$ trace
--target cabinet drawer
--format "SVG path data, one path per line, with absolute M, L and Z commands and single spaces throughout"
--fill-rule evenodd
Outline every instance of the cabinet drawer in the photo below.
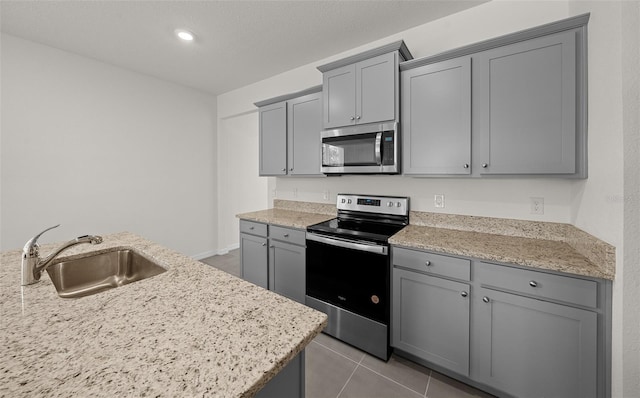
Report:
M 394 266 L 404 267 L 419 271 L 426 272 L 437 275 L 449 277 L 464 280 L 470 280 L 470 260 L 435 254 L 414 250 L 393 247 L 393 262 Z
M 254 235 L 266 237 L 267 235 L 267 225 L 262 223 L 244 220 L 240 220 L 240 233 L 246 233 Z
M 481 262 L 474 268 L 474 278 L 486 287 L 492 287 L 517 292 L 536 297 L 595 308 L 597 308 L 597 298 L 598 284 L 594 281 L 521 269 Z
M 270 229 L 269 238 L 274 239 L 281 241 L 303 246 L 305 245 L 306 235 L 305 231 L 275 226 L 271 226 Z

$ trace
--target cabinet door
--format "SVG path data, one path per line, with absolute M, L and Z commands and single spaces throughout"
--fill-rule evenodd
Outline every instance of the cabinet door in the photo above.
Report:
M 287 137 L 287 107 L 286 102 L 282 102 L 266 106 L 259 109 L 259 138 L 260 158 L 259 175 L 264 176 L 285 175 L 287 171 L 286 167 L 287 155 L 287 145 L 286 141 Z
M 290 175 L 321 175 L 321 142 L 320 133 L 322 130 L 322 93 L 315 93 L 288 101 L 288 166 Z
M 368 123 L 395 120 L 396 116 L 396 105 L 398 101 L 396 87 L 398 79 L 397 53 L 394 52 L 385 54 L 360 62 L 356 64 L 356 95 L 355 99 L 356 107 L 356 114 L 355 112 L 356 123 Z
M 597 370 L 597 313 L 589 311 L 481 288 L 475 296 L 473 328 L 478 340 L 474 345 L 472 377 L 481 382 L 518 397 L 544 397 L 583 398 L 596 396 Z
M 356 82 L 355 65 L 348 65 L 323 73 L 323 124 L 325 129 L 333 128 L 351 125 L 355 123 L 355 116 L 356 112 L 355 99 Z
M 471 154 L 471 58 L 466 57 L 424 66 L 402 72 L 401 79 L 403 97 L 402 101 L 401 122 L 403 133 L 403 144 L 404 174 L 470 174 Z
M 267 239 L 247 234 L 240 233 L 240 250 L 241 272 L 242 278 L 266 289 L 268 288 L 268 256 Z
M 575 31 L 568 31 L 482 52 L 474 57 L 474 83 L 477 79 L 477 91 L 474 95 L 474 109 L 477 113 L 480 139 L 480 155 L 478 160 L 481 174 L 570 174 L 575 172 L 576 146 L 576 49 Z
M 393 268 L 393 299 L 392 346 L 466 376 L 469 374 L 469 285 L 395 268 Z
M 270 282 L 270 289 L 282 295 L 304 304 L 305 300 L 305 247 L 290 244 L 272 240 L 270 240 L 269 264 Z

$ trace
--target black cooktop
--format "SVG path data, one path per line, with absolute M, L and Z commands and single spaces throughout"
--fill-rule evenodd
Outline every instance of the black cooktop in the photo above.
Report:
M 358 220 L 348 220 L 336 218 L 331 220 L 316 224 L 308 227 L 306 231 L 322 233 L 334 236 L 341 236 L 346 238 L 368 240 L 379 242 L 386 243 L 390 237 L 402 229 L 404 225 L 393 223 Z

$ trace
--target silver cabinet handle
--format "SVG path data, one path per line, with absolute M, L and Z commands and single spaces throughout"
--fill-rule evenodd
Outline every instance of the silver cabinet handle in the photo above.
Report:
M 431 266 L 431 262 L 430 261 L 426 261 L 425 264 L 427 266 Z
M 256 228 L 252 226 L 248 229 L 253 230 Z
M 490 299 L 486 296 L 484 296 L 482 300 L 484 301 L 482 302 L 489 303 L 490 301 Z
M 287 234 L 286 232 L 283 236 L 284 238 L 288 238 L 289 236 L 288 232 Z
M 295 169 L 291 168 L 288 170 L 292 171 Z
M 463 168 L 468 169 L 469 168 L 469 164 L 466 164 L 466 162 L 463 166 Z
M 462 297 L 466 297 L 468 296 L 468 292 L 464 291 L 463 291 L 460 293 Z
M 275 246 L 274 245 L 270 245 L 269 248 L 274 248 Z
M 359 116 L 358 114 L 356 117 L 357 120 L 360 120 L 361 118 L 360 114 Z
M 263 247 L 267 245 L 268 244 L 264 243 L 262 245 Z
M 537 288 L 538 284 L 537 282 L 532 280 L 532 281 L 529 282 L 529 284 L 530 286 L 535 288 L 536 286 Z
M 487 168 L 488 166 L 488 164 L 487 163 L 483 163 L 482 166 L 482 168 Z
M 283 168 L 282 171 L 285 172 L 286 172 L 286 168 Z
M 351 116 L 350 119 L 352 121 L 355 119 L 354 116 Z

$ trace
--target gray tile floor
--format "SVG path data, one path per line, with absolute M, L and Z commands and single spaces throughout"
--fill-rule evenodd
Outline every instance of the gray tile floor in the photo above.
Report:
M 313 398 L 416 398 L 420 397 L 437 398 L 449 398 L 492 397 L 490 395 L 393 354 L 388 362 L 382 361 L 325 334 L 321 334 L 306 348 L 306 398 Z M 240 276 L 239 250 L 234 250 L 225 255 L 209 257 L 201 261 L 237 276 Z

